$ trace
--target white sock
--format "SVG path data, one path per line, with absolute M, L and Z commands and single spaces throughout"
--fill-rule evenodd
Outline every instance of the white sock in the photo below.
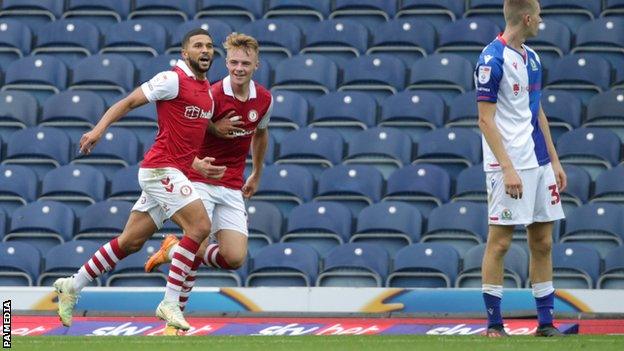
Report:
M 482 284 L 482 293 L 485 293 L 502 299 L 503 293 L 503 287 L 502 285 Z
M 553 282 L 551 281 L 548 281 L 544 282 L 536 283 L 532 284 L 532 292 L 534 297 L 537 298 L 541 298 L 546 296 L 554 292 Z
M 85 270 L 81 268 L 77 273 L 73 275 L 73 286 L 75 290 L 75 291 L 79 292 L 80 291 L 86 286 L 92 282 L 92 278 L 90 276 Z

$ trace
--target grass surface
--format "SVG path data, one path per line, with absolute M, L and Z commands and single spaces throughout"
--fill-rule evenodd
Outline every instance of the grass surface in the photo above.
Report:
M 153 351 L 159 350 L 184 351 L 199 350 L 203 351 L 226 350 L 268 350 L 272 351 L 285 350 L 291 351 L 368 350 L 381 350 L 385 351 L 398 350 L 547 350 L 598 350 L 602 351 L 613 350 L 624 351 L 624 336 L 581 335 L 549 339 L 526 336 L 515 336 L 503 339 L 490 339 L 479 336 L 420 336 L 399 335 L 395 336 L 230 336 L 146 337 L 83 337 L 41 336 L 13 337 L 13 350 L 33 350 L 96 351 L 100 350 L 113 351 L 129 350 L 134 351 L 146 350 Z

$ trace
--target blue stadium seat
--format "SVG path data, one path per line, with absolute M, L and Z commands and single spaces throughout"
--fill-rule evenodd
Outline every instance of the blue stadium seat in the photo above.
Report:
M 302 204 L 311 200 L 313 195 L 314 180 L 312 174 L 304 168 L 297 165 L 281 164 L 274 164 L 265 168 L 257 191 L 252 198 L 255 200 L 269 201 L 278 206 L 285 216 L 294 206 Z
M 52 96 L 45 101 L 39 126 L 56 127 L 65 131 L 74 144 L 80 140 L 82 134 L 92 129 L 97 123 L 105 111 L 105 103 L 103 99 L 95 93 L 88 91 L 70 91 L 68 90 Z
M 453 53 L 467 59 L 474 66 L 477 62 L 480 54 L 484 47 L 488 45 L 501 31 L 500 27 L 487 19 L 477 18 L 465 18 L 446 25 L 440 30 L 438 44 L 436 53 Z
M 71 239 L 74 227 L 74 213 L 69 207 L 61 203 L 50 201 L 36 201 L 16 209 L 13 213 L 9 230 L 2 241 L 17 241 L 29 243 L 36 247 L 44 255 L 53 247 Z
M 565 232 L 561 238 L 561 243 L 577 242 L 586 243 L 592 245 L 603 257 L 614 247 L 622 246 L 624 242 L 624 234 L 621 232 L 624 227 L 624 211 L 621 206 L 610 203 L 590 203 L 571 211 L 570 215 L 566 220 Z
M 589 173 L 582 168 L 571 164 L 564 164 L 563 167 L 567 177 L 567 187 L 561 194 L 561 201 L 564 212 L 566 215 L 575 208 L 580 206 L 589 200 L 590 186 L 592 181 Z
M 583 1 L 565 0 L 540 0 L 541 10 L 540 16 L 545 19 L 553 19 L 561 22 L 565 24 L 571 29 L 579 28 L 584 23 L 593 19 L 600 14 L 602 0 L 587 0 Z
M 125 226 L 134 203 L 126 201 L 100 201 L 84 209 L 79 216 L 79 225 L 74 240 L 87 240 L 99 243 L 103 245 L 114 238 L 120 235 Z
M 397 18 L 405 19 L 406 18 L 411 18 L 419 20 L 424 20 L 433 24 L 439 29 L 445 25 L 461 17 L 464 12 L 465 6 L 465 0 L 403 0 L 396 15 Z
M 400 201 L 409 203 L 417 207 L 426 218 L 432 209 L 448 202 L 450 194 L 451 182 L 449 175 L 445 170 L 435 165 L 425 164 L 420 164 L 416 165 L 408 165 L 394 172 L 388 179 L 386 192 L 383 201 Z
M 357 225 L 356 230 L 350 238 L 348 242 L 369 243 L 385 248 L 392 257 L 397 251 L 406 246 L 419 241 L 422 229 L 423 219 L 418 209 L 410 205 L 400 202 L 388 201 L 371 205 L 363 209 L 357 217 Z
M 378 170 L 371 166 L 363 165 L 338 165 L 324 171 L 319 177 L 318 190 L 314 199 L 316 201 L 333 201 L 345 204 L 356 216 L 364 207 L 380 201 L 382 192 L 383 182 L 383 176 Z
M 458 273 L 460 259 L 456 250 L 450 245 L 430 243 L 417 243 L 405 247 L 398 251 L 394 259 L 393 269 L 386 282 L 386 287 L 409 288 L 452 288 Z
M 37 173 L 38 177 L 41 179 L 45 173 L 51 169 L 59 167 L 68 163 L 71 143 L 69 138 L 65 132 L 59 129 L 48 127 L 33 127 L 14 132 L 7 144 L 7 152 L 2 164 L 26 164 Z
M 330 128 L 340 133 L 346 141 L 350 141 L 354 134 L 357 132 L 374 126 L 377 106 L 374 98 L 366 93 L 349 91 L 347 92 L 333 92 L 312 100 L 311 105 L 313 110 L 309 125 L 311 127 L 321 127 Z
M 226 23 L 236 30 L 246 24 L 262 17 L 264 2 L 264 0 L 200 0 L 198 4 L 198 11 L 195 15 L 195 19 L 202 19 L 206 18 L 217 19 Z
M 176 27 L 174 31 L 172 32 L 170 45 L 166 51 L 166 54 L 178 54 L 179 59 L 180 57 L 181 47 L 183 38 L 189 31 L 197 28 L 201 28 L 208 31 L 212 38 L 215 52 L 221 57 L 225 57 L 225 53 L 222 45 L 226 38 L 233 30 L 231 26 L 226 23 L 216 19 L 208 18 L 203 18 L 185 22 Z
M 42 55 L 40 56 L 31 56 L 13 61 L 7 68 L 2 91 L 9 90 L 26 90 L 35 96 L 41 105 L 49 95 L 56 94 L 65 89 L 67 85 L 68 71 L 66 66 L 59 60 L 53 57 Z
M 563 243 L 559 244 L 553 244 L 552 250 L 553 278 L 554 287 L 560 289 L 593 289 L 599 277 L 600 269 L 600 257 L 597 251 L 591 246 L 584 244 Z
M 176 65 L 178 60 L 181 59 L 181 55 L 178 52 L 173 54 L 163 54 L 155 57 L 149 58 L 144 60 L 138 70 L 139 78 L 139 83 L 141 84 L 150 80 L 157 74 L 163 71 L 169 71 L 173 69 Z
M 346 64 L 346 60 L 359 56 L 365 52 L 368 46 L 369 36 L 368 29 L 363 25 L 353 21 L 340 19 L 322 21 L 309 29 L 306 34 L 305 46 L 301 49 L 301 54 L 320 54 L 330 58 L 339 65 Z
M 381 127 L 390 127 L 403 130 L 408 132 L 414 142 L 417 142 L 423 134 L 427 132 L 442 126 L 445 112 L 445 105 L 444 101 L 438 94 L 422 90 L 418 91 L 405 91 L 389 97 L 384 100 L 381 105 L 381 115 L 379 125 Z
M 386 179 L 397 169 L 409 164 L 411 159 L 412 144 L 411 139 L 407 133 L 391 128 L 382 128 L 376 127 L 355 134 L 348 143 L 348 150 L 347 155 L 343 161 L 343 164 L 369 164 L 375 166 L 382 174 Z
M 572 53 L 582 53 L 585 55 L 602 57 L 610 61 L 612 67 L 622 67 L 624 64 L 624 53 L 622 49 L 624 45 L 624 18 L 601 18 L 585 24 L 578 29 L 576 33 L 575 47 L 572 49 Z
M 487 202 L 486 177 L 483 168 L 483 164 L 477 164 L 465 169 L 458 174 L 455 193 L 452 198 L 453 202 L 458 201 Z
M 463 16 L 465 18 L 471 18 L 486 19 L 494 23 L 501 28 L 505 28 L 505 22 L 503 14 L 503 3 L 499 0 L 471 0 L 467 2 L 467 8 Z
M 624 289 L 624 246 L 611 250 L 605 258 L 604 263 L 604 269 L 597 283 L 596 289 Z
M 120 169 L 138 163 L 138 149 L 139 147 L 137 137 L 130 131 L 123 128 L 115 127 L 110 127 L 104 134 L 100 140 L 88 155 L 80 154 L 76 155 L 71 162 L 73 164 L 87 164 L 96 166 L 109 179 Z
M 311 247 L 306 245 L 294 243 L 280 243 L 266 246 L 254 256 L 252 262 L 250 270 L 244 285 L 249 287 L 264 286 L 301 286 L 308 287 L 313 286 L 318 274 L 318 270 L 319 260 L 317 252 Z
M 104 33 L 110 25 L 115 24 L 126 19 L 130 11 L 132 3 L 127 1 L 113 0 L 101 0 L 94 2 L 91 0 L 68 0 L 66 10 L 62 18 L 79 19 L 84 20 L 97 25 L 101 32 Z
M 466 253 L 469 249 L 484 242 L 487 236 L 488 227 L 487 220 L 487 206 L 483 204 L 468 202 L 455 202 L 446 204 L 432 210 L 428 217 L 427 231 L 422 238 L 421 242 L 440 242 L 450 244 L 455 247 L 460 254 Z
M 25 243 L 15 242 L 0 242 L 0 286 L 34 286 L 40 271 L 41 255 L 38 249 L 31 245 Z
M 280 142 L 283 136 L 290 131 L 296 130 L 307 125 L 309 107 L 308 102 L 304 97 L 297 93 L 289 91 L 278 91 L 273 94 L 273 108 L 269 125 L 271 134 L 275 137 L 276 141 Z
M 619 204 L 624 204 L 624 164 L 619 165 L 619 166 L 606 171 L 600 174 L 596 180 L 594 193 L 591 202 L 611 202 Z
M 269 62 L 272 66 L 276 66 L 281 60 L 288 58 L 299 53 L 303 38 L 301 31 L 296 25 L 284 20 L 274 19 L 262 19 L 250 23 L 241 28 L 240 32 L 250 35 L 258 40 L 260 47 L 260 55 Z
M 322 256 L 337 246 L 347 242 L 351 233 L 352 225 L 352 214 L 349 209 L 340 203 L 319 201 L 321 202 L 310 202 L 293 208 L 288 217 L 288 222 L 286 230 L 284 234 L 281 238 L 281 242 L 305 244 L 313 248 Z
M 99 49 L 100 32 L 96 26 L 83 20 L 72 19 L 70 20 L 60 20 L 47 24 L 40 28 L 37 34 L 37 41 L 36 46 L 32 52 L 32 55 L 38 55 L 42 54 L 56 57 L 65 63 L 68 67 L 72 67 L 78 60 L 96 53 Z
M 106 184 L 106 180 L 103 174 L 97 169 L 93 167 L 85 165 L 66 165 L 59 168 L 49 171 L 42 180 L 42 186 L 39 200 L 44 200 L 57 201 L 65 204 L 74 210 L 75 213 L 80 213 L 81 210 L 88 206 L 104 199 Z
M 389 268 L 389 257 L 387 252 L 382 248 L 373 244 L 359 243 L 348 243 L 337 247 L 332 250 L 323 257 L 323 269 L 317 279 L 316 286 L 347 287 L 383 287 L 385 283 Z
M 456 54 L 438 53 L 416 61 L 411 67 L 411 72 L 407 85 L 409 90 L 426 90 L 438 92 L 447 102 L 453 97 L 471 90 L 473 90 L 473 65 L 466 59 Z
M 470 128 L 480 133 L 478 125 L 478 113 L 476 101 L 476 90 L 472 90 L 456 97 L 451 100 L 449 104 L 449 113 L 447 122 L 444 126 L 448 128 L 452 127 L 461 128 Z
M 36 126 L 37 122 L 38 104 L 36 99 L 30 93 L 18 91 L 8 91 L 4 92 L 0 92 L 0 137 L 4 140 L 8 140 L 14 131 Z
M 373 38 L 369 47 L 366 52 L 367 55 L 374 54 L 389 54 L 399 58 L 407 65 L 418 59 L 426 56 L 433 51 L 436 38 L 436 32 L 434 27 L 429 23 L 415 19 L 403 18 L 389 21 L 379 26 L 375 26 L 372 32 Z
M 302 29 L 304 33 L 308 33 L 318 22 L 328 18 L 332 2 L 320 0 L 269 0 L 267 10 L 264 15 L 264 18 L 276 18 L 285 19 L 297 25 Z
M 587 117 L 584 126 L 589 127 L 594 127 L 607 128 L 616 133 L 622 142 L 624 142 L 624 114 L 621 112 L 624 111 L 624 92 L 613 90 L 611 91 L 602 93 L 595 96 L 590 100 L 587 109 Z
M 128 16 L 128 20 L 145 20 L 161 24 L 171 33 L 176 26 L 189 20 L 196 11 L 196 0 L 181 0 L 173 2 L 166 0 L 135 0 L 133 9 Z
M 135 68 L 131 61 L 121 55 L 111 54 L 106 54 L 102 55 L 98 54 L 86 58 L 78 62 L 73 69 L 72 81 L 69 90 L 90 90 L 95 92 L 102 96 L 108 105 L 112 105 L 122 97 L 134 89 L 134 84 Z
M 109 275 L 106 282 L 106 286 L 120 287 L 159 286 L 164 286 L 167 282 L 168 265 L 161 266 L 148 273 L 144 272 L 144 265 L 148 258 L 160 248 L 160 241 L 156 240 L 148 240 L 139 251 L 130 255 L 118 262 L 114 270 Z
M 620 67 L 616 67 L 615 72 L 615 78 L 611 86 L 611 90 L 623 90 L 624 88 L 624 68 Z
M 137 164 L 120 169 L 111 177 L 110 190 L 108 200 L 123 200 L 132 202 L 137 201 L 141 193 L 141 189 L 138 183 L 138 179 L 137 177 L 139 165 Z
M 624 17 L 624 0 L 604 0 L 603 5 L 603 10 L 600 15 L 600 17 Z
M 399 58 L 386 54 L 373 54 L 369 55 L 364 55 L 347 61 L 343 71 L 343 79 L 338 91 L 349 91 L 354 90 L 366 92 L 375 96 L 378 102 L 391 95 L 403 90 L 405 85 L 406 68 L 403 62 Z
M 33 39 L 32 37 L 32 33 L 29 27 L 20 21 L 13 19 L 0 19 L 0 69 L 5 72 L 9 64 L 15 60 L 24 57 L 30 53 Z
M 156 103 L 148 103 L 129 112 L 118 121 L 113 124 L 114 127 L 119 127 L 133 132 L 136 136 L 143 148 L 139 152 L 142 156 L 154 142 L 158 131 L 158 127 Z
M 608 129 L 592 128 L 579 128 L 562 135 L 557 142 L 557 150 L 562 163 L 574 164 L 583 167 L 591 176 L 594 181 L 599 173 L 616 165 L 620 160 L 621 155 L 620 153 L 621 145 L 620 140 L 616 134 Z
M 61 17 L 63 10 L 64 0 L 4 0 L 0 12 L 0 19 L 7 19 L 11 18 L 19 21 L 29 26 L 31 29 L 36 30 L 47 23 L 52 22 Z
M 81 241 L 70 241 L 56 246 L 49 250 L 45 257 L 42 271 L 37 280 L 37 286 L 51 286 L 56 279 L 70 276 L 80 269 L 85 262 L 87 262 L 100 247 L 98 243 L 83 240 Z M 101 280 L 98 276 L 89 286 L 101 286 Z
M 332 11 L 328 18 L 332 19 L 347 19 L 356 21 L 363 24 L 369 28 L 373 28 L 377 26 L 382 25 L 391 19 L 395 15 L 397 6 L 397 1 L 358 0 L 334 0 Z
M 504 258 L 504 277 L 503 286 L 506 288 L 522 288 L 527 280 L 528 274 L 529 257 L 525 250 L 515 244 L 511 244 Z M 463 267 L 455 283 L 455 287 L 462 288 L 480 288 L 482 284 L 481 279 L 481 270 L 482 262 L 485 250 L 486 244 L 480 244 L 470 249 L 465 255 L 463 259 Z
M 465 168 L 481 162 L 481 139 L 478 134 L 470 130 L 455 128 L 441 128 L 424 134 L 419 141 L 417 154 L 414 163 L 434 163 L 447 170 L 452 179 L 455 179 L 459 172 Z
M 321 55 L 308 54 L 310 55 L 298 55 L 280 62 L 275 68 L 275 73 L 274 84 L 271 89 L 272 91 L 279 90 L 295 90 L 300 92 L 305 98 L 326 94 L 332 91 L 336 90 L 338 73 L 338 69 L 335 63 L 330 59 Z
M 283 217 L 281 212 L 277 206 L 269 202 L 253 200 L 246 202 L 246 206 L 248 221 L 248 250 L 252 256 L 263 247 L 279 241 L 282 231 Z
M 280 144 L 279 153 L 277 164 L 298 164 L 304 166 L 316 177 L 320 174 L 323 169 L 328 168 L 340 163 L 343 157 L 344 144 L 343 139 L 339 133 L 327 128 L 303 128 L 289 133 L 284 136 Z
M 582 104 L 579 98 L 569 92 L 554 90 L 547 90 L 542 93 L 541 104 L 549 123 L 550 130 L 553 141 L 556 142 L 561 135 L 567 132 L 579 127 L 581 124 Z
M 156 22 L 145 20 L 129 20 L 111 25 L 105 33 L 105 38 L 100 54 L 111 53 L 115 53 L 123 56 L 129 59 L 134 63 L 135 67 L 139 67 L 142 61 L 150 57 L 154 57 L 165 52 L 167 45 L 167 32 L 165 27 Z
M 37 196 L 37 185 L 38 181 L 36 173 L 28 167 L 17 165 L 0 165 L 0 208 L 9 215 L 17 208 L 35 200 Z
M 555 20 L 549 19 L 544 19 L 539 25 L 538 35 L 535 37 L 527 39 L 527 44 L 534 50 L 539 53 L 539 57 L 542 64 L 543 69 L 547 70 L 554 66 L 554 62 L 558 59 L 569 53 L 572 36 L 570 29 L 564 24 Z
M 608 90 L 611 82 L 611 65 L 605 58 L 583 54 L 570 54 L 556 61 L 553 68 L 549 69 L 546 88 L 551 89 L 568 90 L 578 96 L 586 104 L 593 95 Z

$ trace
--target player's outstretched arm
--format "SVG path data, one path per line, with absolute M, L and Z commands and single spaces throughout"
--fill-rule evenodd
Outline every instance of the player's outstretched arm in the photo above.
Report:
M 567 186 L 567 177 L 562 167 L 558 157 L 556 149 L 553 142 L 547 118 L 540 103 L 539 112 L 539 126 L 544 136 L 544 137 L 551 162 L 551 165 L 556 179 L 559 192 L 564 191 Z
M 258 187 L 262 172 L 264 163 L 264 159 L 268 145 L 269 133 L 267 128 L 258 128 L 252 139 L 252 171 L 245 184 L 242 189 L 243 195 L 245 198 L 249 198 L 254 195 Z
M 94 128 L 82 136 L 80 140 L 80 152 L 84 154 L 89 154 L 108 127 L 130 111 L 142 105 L 146 104 L 148 100 L 143 92 L 141 88 L 137 88 L 130 94 L 114 104 L 108 109 Z

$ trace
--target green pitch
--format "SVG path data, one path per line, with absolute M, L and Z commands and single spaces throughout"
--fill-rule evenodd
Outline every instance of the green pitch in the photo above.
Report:
M 13 350 L 109 351 L 125 350 L 136 351 L 154 351 L 158 350 L 177 351 L 199 350 L 203 351 L 232 350 L 250 351 L 259 350 L 277 351 L 282 350 L 294 351 L 367 350 L 396 351 L 417 350 L 551 350 L 581 350 L 620 351 L 624 350 L 624 336 L 604 336 L 584 335 L 553 339 L 548 339 L 523 336 L 516 336 L 505 339 L 489 339 L 478 336 L 402 336 L 294 336 L 285 337 L 275 336 L 211 336 L 167 337 L 62 337 L 52 336 L 30 337 L 13 337 Z

